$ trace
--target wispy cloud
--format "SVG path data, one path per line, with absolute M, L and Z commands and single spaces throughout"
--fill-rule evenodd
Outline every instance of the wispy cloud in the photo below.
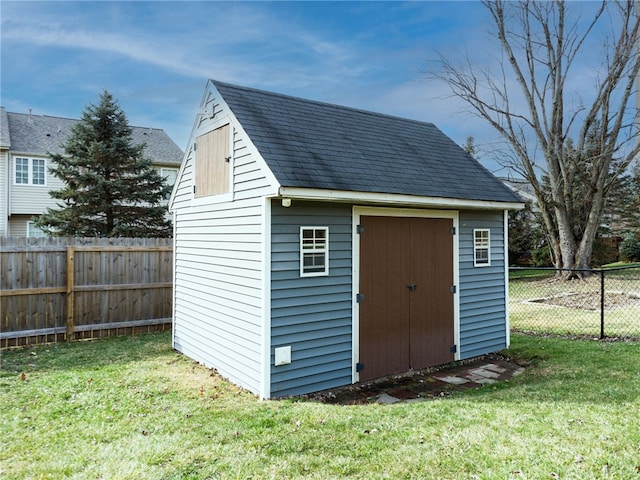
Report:
M 114 55 L 120 58 L 153 66 L 181 75 L 202 78 L 213 76 L 229 81 L 250 81 L 270 85 L 282 83 L 305 85 L 317 80 L 327 81 L 345 76 L 353 77 L 361 73 L 362 69 L 355 60 L 357 45 L 347 45 L 332 41 L 298 26 L 289 24 L 273 13 L 265 13 L 259 9 L 235 8 L 217 11 L 215 15 L 201 15 L 211 21 L 195 21 L 185 30 L 168 35 L 142 24 L 137 31 L 126 30 L 114 33 L 111 26 L 104 28 L 100 24 L 84 27 L 57 21 L 39 21 L 14 19 L 3 23 L 3 42 L 12 41 L 49 48 L 60 48 Z M 186 4 L 192 18 L 199 13 L 192 4 Z M 201 3 L 202 8 L 216 8 L 216 3 Z M 180 5 L 173 3 L 175 9 Z
M 106 87 L 119 98 L 132 123 L 164 127 L 181 146 L 188 135 L 204 82 L 208 78 L 433 122 L 452 134 L 447 125 L 471 127 L 473 122 L 449 121 L 455 106 L 441 99 L 441 87 L 425 82 L 423 70 L 436 48 L 449 48 L 449 44 L 465 36 L 470 37 L 471 24 L 478 20 L 472 15 L 451 15 L 451 6 L 440 2 L 310 2 L 168 2 L 4 2 L 2 19 L 3 69 L 12 73 L 3 84 L 4 102 L 22 107 L 28 100 L 49 113 L 77 116 L 88 101 L 94 101 L 98 92 Z M 29 77 L 28 88 L 19 80 Z M 464 3 L 465 8 L 476 8 L 474 3 Z

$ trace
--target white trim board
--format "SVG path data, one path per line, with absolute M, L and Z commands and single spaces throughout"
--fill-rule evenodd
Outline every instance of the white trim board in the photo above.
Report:
M 262 338 L 262 375 L 260 393 L 259 395 L 261 399 L 268 399 L 271 395 L 271 358 L 270 354 L 271 350 L 271 229 L 272 215 L 271 200 L 267 197 L 263 202 L 263 212 L 262 216 L 263 222 L 262 243 L 263 269 L 262 304 L 263 312 L 262 316 L 263 320 Z
M 524 203 L 458 199 L 435 197 L 428 197 L 400 194 L 343 191 L 288 187 L 279 187 L 279 197 L 303 200 L 343 202 L 364 205 L 368 204 L 389 205 L 396 207 L 408 207 L 442 209 L 446 208 L 457 209 L 476 209 L 491 210 L 520 209 L 524 208 Z

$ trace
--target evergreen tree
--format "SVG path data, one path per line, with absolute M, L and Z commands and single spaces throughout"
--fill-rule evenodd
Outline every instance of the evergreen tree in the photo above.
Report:
M 168 191 L 161 176 L 152 168 L 151 159 L 144 157 L 145 144 L 133 145 L 130 128 L 125 114 L 111 94 L 104 90 L 98 106 L 91 104 L 83 112 L 81 120 L 74 126 L 64 145 L 64 154 L 49 154 L 53 165 L 48 170 L 66 184 L 62 189 L 49 192 L 52 197 L 59 200 L 58 208 L 50 208 L 36 220 L 37 226 L 55 236 L 111 237 L 168 237 L 172 234 L 171 223 L 166 218 L 166 208 L 161 204 Z
M 640 162 L 637 162 L 628 175 L 621 177 L 619 184 L 612 192 L 609 203 L 611 212 L 612 223 L 614 223 L 613 234 L 623 236 L 627 232 L 631 232 L 640 238 Z
M 620 259 L 625 262 L 640 262 L 640 241 L 630 232 L 628 232 L 620 244 L 619 249 Z

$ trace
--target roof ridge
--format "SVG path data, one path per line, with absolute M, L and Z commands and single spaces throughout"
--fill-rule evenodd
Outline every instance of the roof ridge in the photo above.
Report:
M 52 119 L 67 120 L 74 121 L 78 121 L 78 119 L 68 118 L 70 117 L 64 117 L 53 115 L 52 115 L 29 113 L 13 112 L 7 111 L 7 114 L 24 116 L 29 117 L 42 117 Z
M 261 94 L 293 100 L 301 102 L 314 104 L 319 106 L 330 107 L 342 110 L 348 110 L 365 114 L 394 119 L 424 125 L 429 125 L 438 128 L 433 122 L 418 120 L 364 109 L 360 108 L 342 105 L 324 101 L 310 99 L 293 95 L 276 92 L 224 82 L 213 79 L 209 79 L 216 86 L 221 85 L 223 86 Z
M 16 112 L 12 112 L 6 111 L 7 114 L 24 116 L 27 117 L 37 117 L 55 120 L 65 120 L 73 122 L 79 122 L 82 120 L 79 118 L 75 118 L 65 117 L 54 115 L 40 114 L 26 113 Z M 129 124 L 129 127 L 138 129 L 151 130 L 164 131 L 164 129 L 159 127 L 151 127 L 147 126 L 133 125 Z

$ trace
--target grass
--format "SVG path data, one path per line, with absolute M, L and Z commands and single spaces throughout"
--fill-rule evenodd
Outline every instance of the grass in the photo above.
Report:
M 618 261 L 620 262 L 616 262 L 604 265 L 600 268 L 608 268 L 627 267 L 640 267 L 640 263 L 636 262 L 637 263 L 630 262 L 626 262 Z
M 388 405 L 340 406 L 299 400 L 261 401 L 170 349 L 170 335 L 165 333 L 3 351 L 0 381 L 0 476 L 4 479 L 185 479 L 350 478 L 527 479 L 551 478 L 574 479 L 631 479 L 640 476 L 640 344 L 627 342 L 599 342 L 514 335 L 509 353 L 527 367 L 525 373 L 509 382 L 423 402 Z

